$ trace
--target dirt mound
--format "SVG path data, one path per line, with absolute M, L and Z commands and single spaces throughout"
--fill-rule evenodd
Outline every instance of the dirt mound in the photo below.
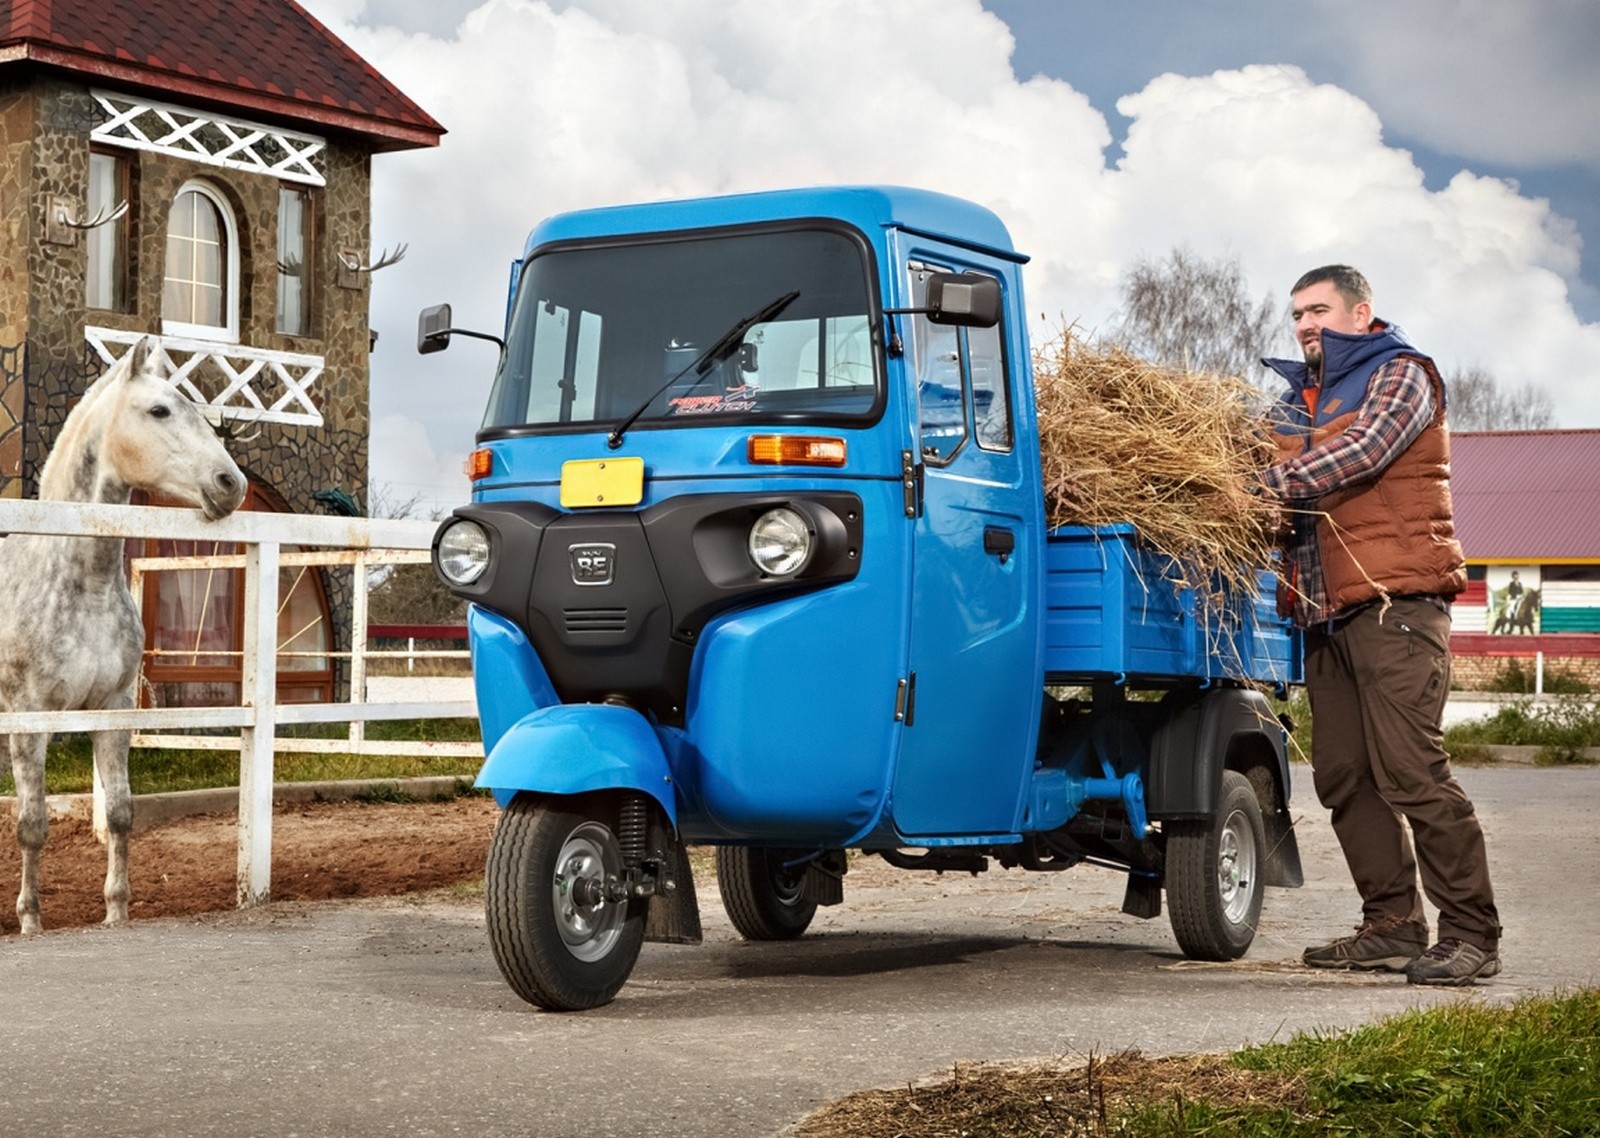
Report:
M 408 803 L 327 802 L 278 806 L 273 819 L 271 892 L 272 900 L 319 900 L 399 894 L 481 879 L 497 811 L 491 798 L 465 797 L 452 800 Z M 130 841 L 130 916 L 134 920 L 225 910 L 235 906 L 238 819 L 232 813 L 189 816 L 137 831 Z M 107 860 L 87 821 L 69 817 L 53 819 L 42 862 L 41 915 L 46 930 L 99 923 L 104 918 L 103 886 Z M 19 887 L 20 862 L 13 817 L 0 818 L 0 935 L 20 931 L 12 902 Z

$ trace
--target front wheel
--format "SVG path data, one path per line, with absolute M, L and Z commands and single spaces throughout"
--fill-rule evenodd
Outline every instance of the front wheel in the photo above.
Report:
M 487 926 L 493 953 L 504 977 L 520 997 L 538 1006 L 557 1011 L 590 1009 L 611 1001 L 633 971 L 643 939 L 645 902 L 621 896 L 624 866 L 620 846 L 601 799 L 548 799 L 522 792 L 515 797 L 499 818 L 490 846 L 485 881 Z
M 819 903 L 806 897 L 805 880 L 808 863 L 804 852 L 758 847 L 722 846 L 716 848 L 716 867 L 719 890 L 724 908 L 737 931 L 750 940 L 780 940 L 797 938 L 809 927 Z M 784 864 L 797 860 L 798 864 Z
M 1197 960 L 1223 961 L 1241 958 L 1251 945 L 1260 916 L 1264 894 L 1265 834 L 1259 802 L 1246 776 L 1234 771 L 1223 771 L 1218 807 L 1210 819 L 1169 823 L 1166 847 L 1166 884 L 1172 928 L 1185 955 Z

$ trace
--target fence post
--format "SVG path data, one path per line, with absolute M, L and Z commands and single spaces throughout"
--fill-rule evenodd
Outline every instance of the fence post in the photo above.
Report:
M 367 577 L 368 569 L 367 550 L 357 551 L 353 569 L 350 692 L 350 701 L 353 705 L 366 703 L 366 651 L 368 640 L 368 598 Z M 359 753 L 364 743 L 364 720 L 351 719 L 348 735 L 353 750 Z
M 1544 654 L 1542 650 L 1537 650 L 1535 656 L 1536 675 L 1535 676 L 1535 695 L 1542 696 L 1544 692 L 1543 684 L 1544 678 Z
M 237 884 L 237 903 L 241 908 L 270 900 L 272 808 L 273 804 L 277 622 L 280 550 L 277 543 L 265 541 L 245 546 L 244 615 L 241 704 L 254 710 L 250 724 L 241 730 Z

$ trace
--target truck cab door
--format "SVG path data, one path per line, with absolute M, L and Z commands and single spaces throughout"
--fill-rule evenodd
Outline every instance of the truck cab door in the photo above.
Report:
M 965 328 L 935 324 L 925 315 L 909 315 L 902 326 L 910 333 L 903 362 L 916 399 L 915 440 L 922 485 L 919 516 L 914 517 L 908 691 L 892 804 L 895 825 L 906 836 L 1010 833 L 1020 823 L 1022 799 L 1032 771 L 1040 697 L 1042 499 L 1035 447 L 1018 445 L 1018 401 L 1032 397 L 1018 388 L 1031 375 L 1027 359 L 1010 360 L 1007 319 L 994 328 Z M 912 260 L 908 265 L 911 306 L 923 306 L 931 273 L 953 267 Z M 1031 431 L 1032 414 L 1020 417 Z

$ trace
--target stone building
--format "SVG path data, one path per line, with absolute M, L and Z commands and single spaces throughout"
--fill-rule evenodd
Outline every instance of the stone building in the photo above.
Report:
M 369 245 L 371 160 L 375 153 L 437 145 L 444 128 L 291 0 L 0 0 L 0 496 L 31 496 L 56 432 L 87 385 L 142 335 L 158 333 L 180 386 L 214 412 L 252 486 L 246 509 L 359 512 L 368 481 L 369 279 L 387 258 Z M 156 574 L 144 599 L 152 655 L 146 659 L 147 697 L 170 703 L 228 701 L 237 682 L 242 593 L 236 572 Z M 327 699 L 340 686 L 339 671 L 320 651 L 343 648 L 349 580 L 287 570 L 280 647 L 288 650 L 279 683 L 284 699 Z

